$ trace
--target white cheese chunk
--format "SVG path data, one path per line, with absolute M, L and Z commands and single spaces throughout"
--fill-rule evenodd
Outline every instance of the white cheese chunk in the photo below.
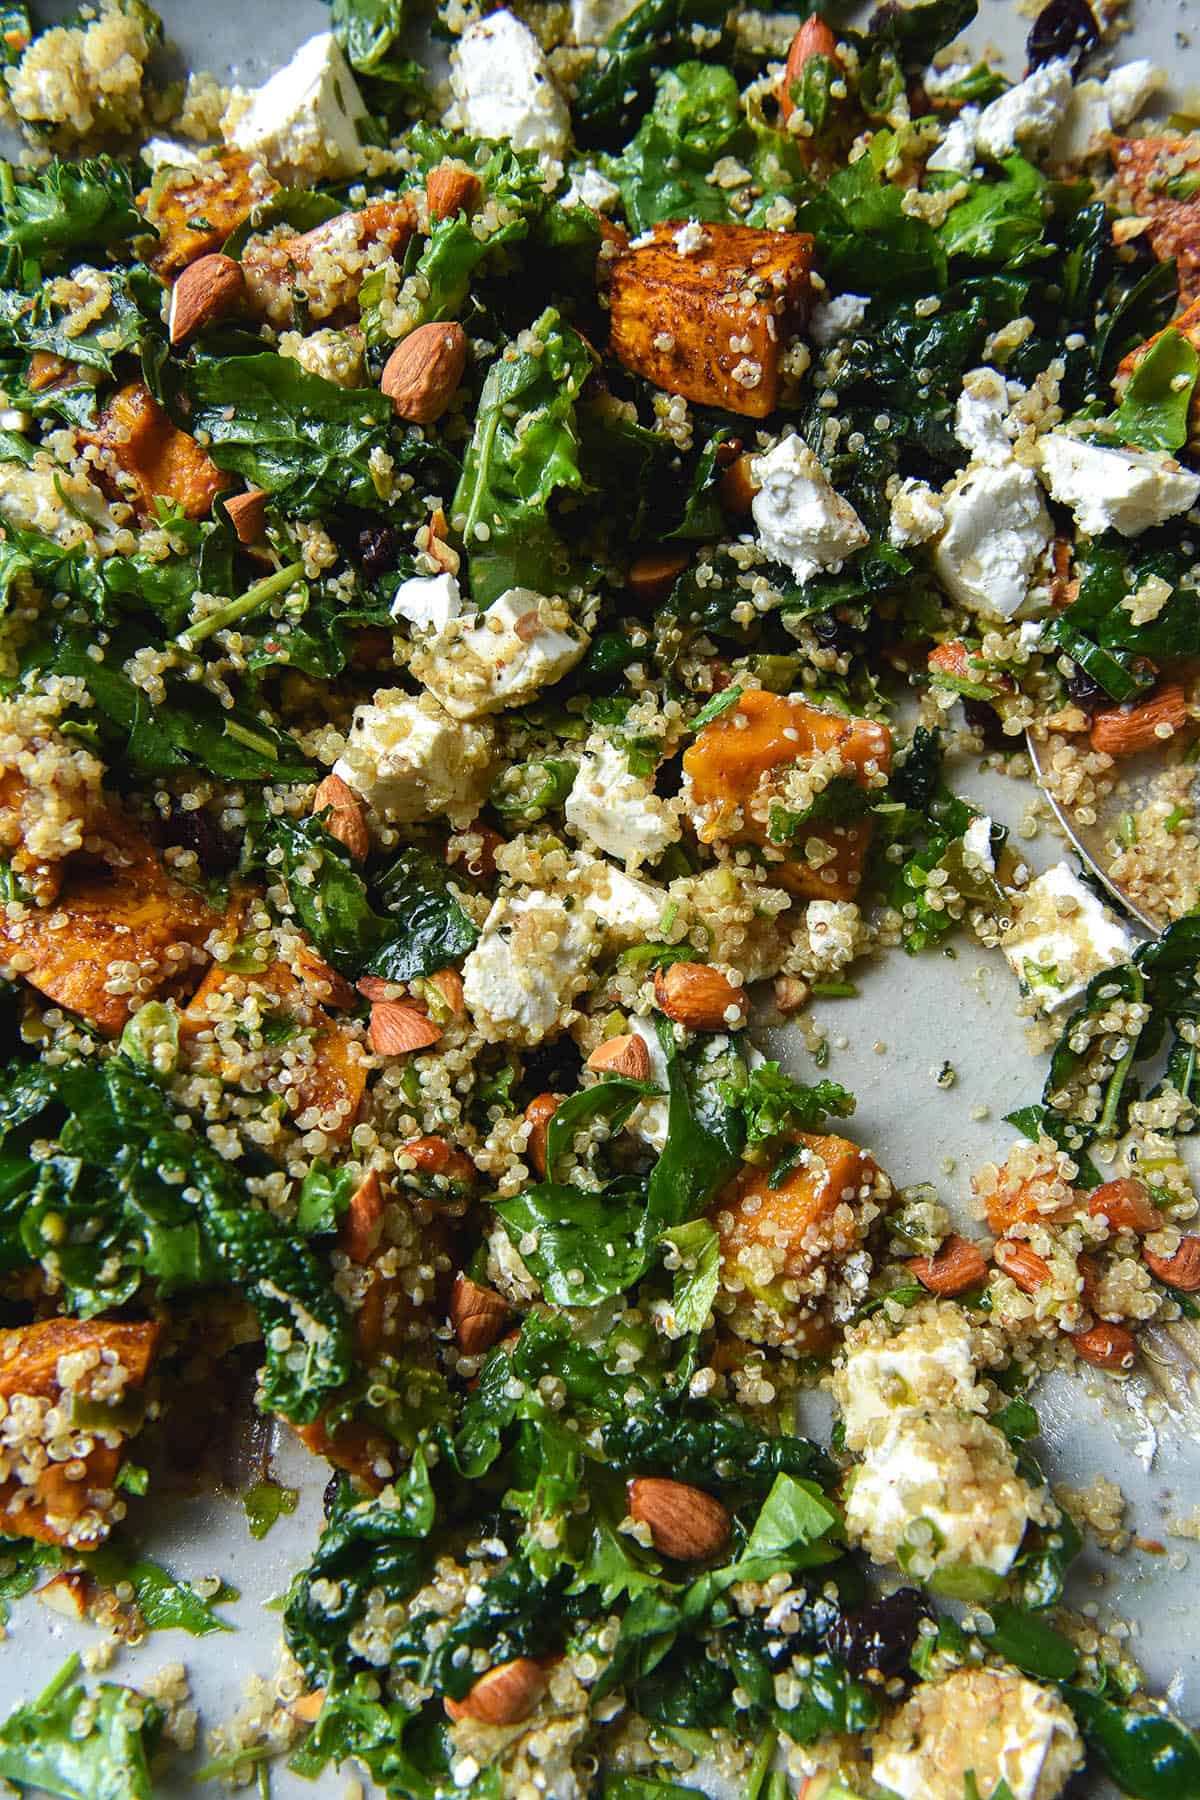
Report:
M 922 1683 L 874 1739 L 872 1772 L 875 1782 L 900 1800 L 960 1800 L 972 1775 L 975 1789 L 982 1797 L 1005 1787 L 1014 1800 L 1058 1800 L 1072 1772 L 1083 1765 L 1083 1747 L 1074 1718 L 1056 1690 L 1043 1687 L 1010 1670 L 965 1667 L 936 1684 Z
M 435 637 L 426 640 L 411 661 L 412 671 L 456 718 L 471 719 L 527 702 L 543 688 L 559 680 L 582 657 L 588 642 L 561 607 L 524 587 L 507 590 L 482 613 L 450 621 Z
M 567 210 L 584 205 L 596 213 L 610 213 L 621 201 L 621 191 L 617 184 L 605 176 L 591 164 L 584 164 L 573 172 L 569 187 L 562 196 L 560 204 Z
M 642 942 L 659 930 L 668 899 L 665 890 L 628 875 L 611 864 L 597 859 L 580 857 L 579 879 L 582 889 L 582 904 L 595 918 L 608 948 L 623 947 Z
M 598 45 L 604 43 L 613 30 L 635 11 L 639 0 L 571 0 L 571 27 L 576 42 L 581 45 Z
M 141 147 L 140 155 L 149 168 L 155 172 L 163 168 L 200 170 L 206 165 L 200 144 L 187 143 L 157 135 L 147 140 Z
M 450 573 L 445 572 L 433 577 L 416 577 L 404 581 L 397 590 L 390 610 L 394 618 L 404 620 L 416 628 L 426 631 L 440 631 L 461 614 L 461 596 L 457 579 Z
M 630 1119 L 628 1128 L 645 1143 L 661 1153 L 668 1136 L 669 1102 L 667 1095 L 669 1081 L 667 1057 L 662 1045 L 654 1019 L 633 1018 L 630 1029 L 646 1045 L 650 1063 L 650 1081 L 663 1091 L 663 1097 L 645 1101 L 635 1111 Z
M 36 530 L 66 548 L 94 541 L 98 533 L 105 539 L 117 529 L 104 494 L 84 476 L 41 459 L 32 466 L 6 463 L 0 487 L 0 520 L 19 528 Z
M 860 908 L 855 902 L 814 899 L 807 904 L 804 921 L 807 944 L 802 965 L 808 975 L 835 976 L 860 954 L 865 945 L 866 935 Z
M 896 548 L 905 548 L 928 541 L 938 536 L 945 528 L 946 519 L 940 495 L 924 482 L 906 477 L 892 501 L 889 528 L 889 540 Z
M 1113 69 L 1103 83 L 1104 92 L 1111 114 L 1113 125 L 1121 129 L 1131 123 L 1151 100 L 1166 84 L 1166 73 L 1163 68 L 1147 59 L 1137 59 Z
M 992 819 L 984 814 L 972 819 L 963 835 L 964 850 L 976 859 L 987 872 L 995 873 L 995 862 L 990 839 Z
M 947 125 L 943 138 L 926 161 L 926 169 L 933 172 L 970 176 L 978 160 L 977 134 L 980 112 L 976 106 L 965 106 L 957 117 Z
M 451 56 L 451 82 L 463 128 L 470 134 L 510 144 L 515 149 L 537 151 L 560 157 L 571 139 L 569 110 L 552 79 L 541 46 L 532 31 L 505 8 L 467 26 Z
M 979 117 L 976 133 L 978 148 L 992 160 L 1000 160 L 1019 149 L 1027 153 L 1044 148 L 1051 140 L 1070 104 L 1073 82 L 1070 65 L 1064 59 L 1052 59 L 987 106 Z
M 835 296 L 814 306 L 808 324 L 808 336 L 813 343 L 822 348 L 830 346 L 855 330 L 862 322 L 870 303 L 869 297 L 848 293 Z
M 974 462 L 999 467 L 1012 460 L 1012 445 L 1005 424 L 1009 406 L 1007 382 L 1002 374 L 993 368 L 983 367 L 968 372 L 963 378 L 962 390 L 956 406 L 955 437 L 970 452 Z
M 892 1338 L 881 1340 L 869 1336 L 851 1346 L 832 1380 L 835 1396 L 841 1408 L 847 1448 L 863 1451 L 875 1437 L 886 1435 L 899 1416 L 941 1407 L 957 1411 L 980 1411 L 984 1405 L 983 1390 L 977 1388 L 970 1327 L 960 1307 L 941 1305 L 930 1316 L 905 1327 Z
M 388 822 L 406 823 L 444 815 L 465 825 L 473 819 L 486 793 L 494 755 L 494 734 L 492 726 L 465 725 L 452 717 L 427 694 L 416 698 L 398 690 L 378 691 L 372 704 L 356 708 L 344 753 L 334 765 L 334 771 Z
M 1080 530 L 1092 536 L 1110 529 L 1133 538 L 1176 514 L 1189 510 L 1200 496 L 1200 476 L 1182 468 L 1174 458 L 1162 451 L 1090 443 L 1058 428 L 1039 440 L 1042 477 L 1053 498 L 1071 508 Z
M 1073 89 L 1068 105 L 1048 147 L 1048 160 L 1055 165 L 1082 163 L 1101 154 L 1106 150 L 1113 123 L 1110 105 L 1104 84 L 1094 79 L 1086 79 L 1077 83 Z
M 487 916 L 481 936 L 462 966 L 464 998 L 478 1030 L 487 1041 L 532 1046 L 568 1023 L 573 999 L 589 982 L 591 962 L 600 942 L 594 917 L 584 908 L 557 896 L 537 890 L 521 898 L 500 896 Z
M 846 557 L 869 542 L 869 534 L 851 505 L 835 492 L 817 458 L 798 436 L 786 438 L 754 462 L 754 475 L 760 484 L 751 508 L 762 548 L 767 556 L 786 565 L 801 583 L 822 569 L 838 569 Z
M 1016 900 L 1014 923 L 1002 940 L 1002 952 L 1025 991 L 1031 993 L 1045 1012 L 1055 1011 L 1077 997 L 1096 973 L 1129 960 L 1135 946 L 1130 933 L 1065 863 L 1058 863 L 1035 878 Z
M 630 772 L 627 753 L 617 744 L 606 744 L 581 758 L 576 779 L 564 805 L 567 826 L 586 842 L 630 868 L 657 860 L 682 833 L 676 810 L 655 795 L 649 783 Z
M 1050 542 L 1052 529 L 1034 472 L 1012 461 L 1001 467 L 970 465 L 965 476 L 942 497 L 947 526 L 934 551 L 936 573 L 952 596 L 971 609 L 986 616 L 1011 619 L 1028 598 L 1040 562 Z
M 289 62 L 253 94 L 250 105 L 232 129 L 233 146 L 266 164 L 273 174 L 287 184 L 305 186 L 319 180 L 338 180 L 359 173 L 365 164 L 358 130 L 366 118 L 366 109 L 349 66 L 331 32 L 314 36 L 301 45 Z

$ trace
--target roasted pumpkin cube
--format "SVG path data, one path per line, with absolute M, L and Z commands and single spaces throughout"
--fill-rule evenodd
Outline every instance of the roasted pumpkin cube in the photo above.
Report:
M 1193 138 L 1146 137 L 1113 141 L 1112 154 L 1119 181 L 1128 194 L 1138 215 L 1148 221 L 1145 235 L 1158 261 L 1175 259 L 1180 300 L 1188 306 L 1200 296 L 1200 194 L 1178 199 L 1171 191 L 1182 175 L 1194 176 L 1200 167 L 1200 143 Z M 1182 159 L 1185 152 L 1190 158 L 1190 167 L 1184 169 Z
M 102 1542 L 122 1512 L 113 1491 L 130 1422 L 125 1397 L 145 1386 L 162 1334 L 157 1321 L 76 1320 L 59 1318 L 0 1332 L 0 1390 L 11 1420 L 20 1419 L 24 1430 L 0 1450 L 0 1532 L 82 1549 Z M 88 1410 L 77 1423 L 61 1405 L 65 1396 Z
M 129 496 L 140 514 L 151 516 L 155 498 L 164 498 L 179 506 L 187 517 L 197 519 L 207 515 L 216 496 L 230 485 L 231 477 L 218 468 L 194 438 L 173 425 L 169 417 L 140 380 L 123 386 L 110 400 L 94 426 L 80 433 L 81 439 L 109 453 L 114 467 L 129 483 L 113 483 L 118 492 L 130 488 Z
M 188 975 L 217 919 L 200 895 L 170 877 L 150 844 L 130 828 L 111 823 L 106 828 L 110 861 L 102 870 L 81 858 L 70 859 L 59 895 L 51 905 L 14 914 L 0 910 L 0 965 L 64 1008 L 77 1013 L 104 1036 L 116 1036 L 142 1001 Z
M 684 754 L 685 798 L 701 840 L 770 845 L 780 809 L 788 811 L 787 772 L 801 765 L 823 764 L 867 791 L 891 770 L 891 740 L 887 728 L 877 722 L 818 709 L 800 697 L 752 690 L 703 728 Z M 840 823 L 833 821 L 802 828 L 786 846 L 786 858 L 771 867 L 772 878 L 803 898 L 856 899 L 872 831 L 869 817 Z
M 1055 1157 L 1031 1144 L 1020 1144 L 1014 1148 L 1004 1165 L 985 1165 L 972 1178 L 972 1188 L 985 1207 L 989 1227 L 999 1237 L 1020 1226 L 1061 1223 L 1086 1209 L 1086 1203 L 1059 1171 Z
M 312 321 L 346 320 L 356 315 L 360 290 L 367 275 L 390 255 L 400 254 L 415 229 L 415 215 L 410 199 L 374 201 L 360 210 L 339 215 L 306 233 L 269 240 L 251 239 L 241 257 L 249 310 L 280 328 L 294 323 L 298 294 L 303 296 L 305 315 Z
M 735 1289 L 743 1288 L 780 1311 L 789 1304 L 786 1283 L 804 1285 L 819 1265 L 844 1257 L 860 1243 L 877 1212 L 864 1206 L 876 1194 L 880 1173 L 871 1156 L 855 1143 L 834 1135 L 802 1134 L 795 1140 L 799 1153 L 793 1167 L 772 1187 L 772 1165 L 746 1165 L 712 1207 L 710 1218 L 719 1235 L 723 1282 Z
M 270 197 L 280 186 L 261 165 L 238 151 L 227 150 L 198 170 L 165 170 L 152 186 L 138 197 L 141 209 L 158 234 L 158 241 L 144 259 L 163 279 L 170 279 L 198 257 L 218 250 L 256 205 Z
M 808 235 L 780 233 L 732 224 L 697 225 L 680 221 L 654 226 L 651 243 L 643 238 L 611 264 L 611 352 L 627 367 L 668 392 L 750 417 L 766 417 L 779 402 L 783 355 L 789 337 L 804 319 L 809 299 L 813 241 Z
M 261 972 L 242 974 L 214 962 L 181 1016 L 181 1034 L 192 1041 L 209 1032 L 211 1048 L 201 1059 L 224 1078 L 237 1082 L 241 1074 L 256 1083 L 263 1079 L 284 1094 L 297 1115 L 313 1112 L 326 1122 L 320 1126 L 332 1140 L 343 1141 L 355 1124 L 366 1083 L 366 1069 L 358 1039 L 326 1011 L 316 991 L 328 998 L 328 983 L 319 980 L 319 959 L 310 960 L 299 975 L 284 963 L 273 963 Z M 243 1058 L 241 1021 L 247 1000 L 255 1003 L 248 1011 L 262 1020 L 279 1015 L 296 1030 L 274 1057 L 269 1047 L 250 1058 Z

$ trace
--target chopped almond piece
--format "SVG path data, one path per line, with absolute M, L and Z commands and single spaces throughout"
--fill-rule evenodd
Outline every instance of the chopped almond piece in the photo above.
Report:
M 982 1284 L 986 1278 L 987 1265 L 980 1247 L 956 1234 L 945 1239 L 935 1254 L 912 1259 L 907 1266 L 918 1281 L 930 1291 L 942 1297 L 953 1297 Z
M 813 240 L 808 235 L 772 232 L 739 225 L 675 221 L 653 227 L 653 242 L 640 242 L 612 262 L 610 289 L 612 353 L 627 367 L 666 391 L 750 417 L 766 417 L 779 403 L 784 348 L 807 311 Z
M 378 1247 L 385 1213 L 385 1201 L 377 1170 L 371 1169 L 359 1184 L 338 1224 L 338 1245 L 353 1262 L 365 1264 Z
M 219 250 L 226 239 L 257 205 L 278 190 L 278 184 L 261 165 L 241 153 L 227 149 L 200 170 L 167 170 L 139 198 L 140 208 L 158 232 L 158 242 L 145 260 L 163 278 L 168 280 L 200 256 Z
M 1093 714 L 1090 738 L 1092 748 L 1116 759 L 1161 747 L 1188 724 L 1190 717 L 1186 693 L 1179 682 L 1165 682 L 1141 704 L 1104 709 Z
M 116 469 L 129 480 L 134 505 L 145 518 L 152 515 L 155 498 L 164 498 L 178 505 L 188 518 L 198 519 L 209 513 L 214 498 L 230 484 L 230 477 L 220 470 L 193 437 L 175 427 L 143 382 L 128 383 L 111 398 L 95 425 L 79 433 L 84 441 L 108 452 Z M 127 484 L 117 483 L 118 491 Z

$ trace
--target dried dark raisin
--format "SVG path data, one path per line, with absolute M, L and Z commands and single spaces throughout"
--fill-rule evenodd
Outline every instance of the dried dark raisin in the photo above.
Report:
M 1071 63 L 1073 73 L 1077 75 L 1081 66 L 1100 40 L 1100 29 L 1088 0 L 1050 0 L 1037 17 L 1029 33 L 1026 46 L 1029 73 L 1054 59 L 1062 59 Z
M 386 524 L 373 522 L 360 529 L 357 540 L 356 553 L 361 573 L 367 582 L 374 582 L 394 566 L 399 546 L 399 537 L 394 528 Z
M 829 1634 L 829 1648 L 843 1658 L 850 1674 L 859 1680 L 871 1675 L 887 1680 L 910 1675 L 910 1659 L 917 1642 L 922 1622 L 936 1617 L 926 1596 L 918 1589 L 905 1587 L 841 1618 Z

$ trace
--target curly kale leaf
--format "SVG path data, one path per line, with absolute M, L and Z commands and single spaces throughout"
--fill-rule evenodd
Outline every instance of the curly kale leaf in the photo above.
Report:
M 848 1118 L 856 1108 L 855 1096 L 837 1083 L 824 1078 L 812 1085 L 799 1083 L 782 1072 L 778 1062 L 767 1061 L 750 1071 L 743 1087 L 729 1090 L 745 1119 L 747 1145 L 753 1145 L 768 1141 L 786 1131 L 818 1132 L 828 1117 Z
M 705 56 L 716 64 L 725 61 L 727 8 L 722 0 L 645 0 L 609 34 L 602 52 L 585 72 L 578 86 L 573 112 L 579 141 L 585 144 L 618 144 L 626 140 L 644 111 L 657 73 L 696 56 L 698 37 L 706 42 Z
M 146 229 L 135 206 L 129 172 L 120 164 L 104 156 L 70 163 L 54 161 L 36 175 L 18 184 L 14 179 L 12 165 L 0 163 L 0 260 L 6 256 L 8 285 L 18 279 L 24 262 L 30 288 L 37 286 L 36 271 L 89 251 L 112 251 Z
M 0 1776 L 18 1786 L 73 1800 L 151 1800 L 154 1790 L 149 1760 L 161 1736 L 164 1714 L 160 1707 L 129 1688 L 103 1683 L 92 1696 L 76 1678 L 80 1658 L 72 1656 L 36 1700 L 15 1710 L 0 1726 Z M 80 1730 L 81 1706 L 89 1700 L 87 1731 Z

